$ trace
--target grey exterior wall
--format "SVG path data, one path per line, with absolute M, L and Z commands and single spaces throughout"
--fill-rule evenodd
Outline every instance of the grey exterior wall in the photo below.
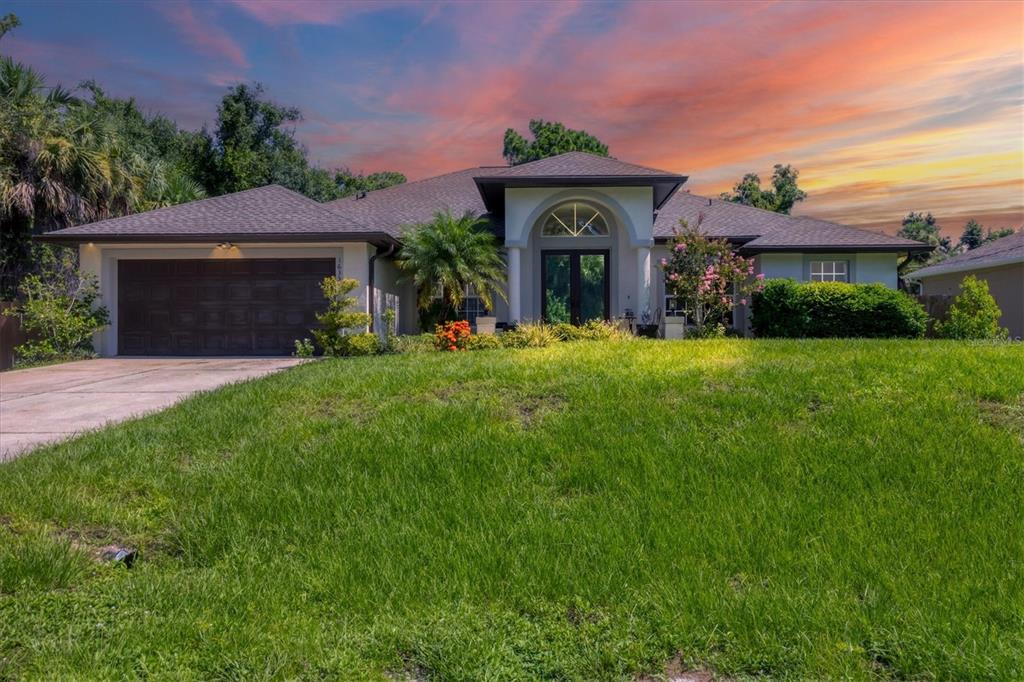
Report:
M 921 282 L 921 293 L 925 295 L 943 295 L 956 296 L 960 291 L 960 285 L 964 277 L 972 274 L 988 283 L 990 292 L 1002 311 L 1000 324 L 1009 330 L 1011 338 L 1024 339 L 1024 262 L 992 268 L 944 274 L 923 278 Z

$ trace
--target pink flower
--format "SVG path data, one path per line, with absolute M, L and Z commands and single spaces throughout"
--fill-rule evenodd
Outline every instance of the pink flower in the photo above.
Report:
M 765 278 L 765 274 L 763 273 L 758 273 L 755 278 L 759 281 L 763 281 Z
M 680 252 L 685 250 L 687 246 L 683 243 L 679 243 L 675 245 L 674 249 L 676 252 Z
M 661 258 L 660 261 L 661 266 L 663 267 L 667 266 L 668 262 L 667 258 Z

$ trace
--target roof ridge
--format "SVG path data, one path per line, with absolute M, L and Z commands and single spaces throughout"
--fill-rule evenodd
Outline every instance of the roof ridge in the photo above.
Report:
M 682 175 L 679 173 L 674 173 L 661 169 L 625 161 L 610 155 L 603 155 L 581 150 L 573 150 L 514 165 L 496 166 L 492 168 L 521 168 L 558 158 L 573 155 L 583 155 L 597 159 L 614 161 L 623 165 L 641 169 L 648 171 L 654 171 L 666 175 Z
M 367 191 L 367 196 L 379 193 L 406 187 L 431 180 L 434 180 L 462 173 L 479 170 L 481 167 L 470 167 L 420 179 L 401 183 L 385 187 Z M 356 199 L 356 194 L 353 194 L 326 202 L 321 203 L 322 206 L 328 206 L 337 202 Z
M 159 214 L 186 206 L 194 205 L 243 194 L 274 187 L 299 194 L 276 183 L 268 184 L 228 193 L 202 197 L 185 202 L 141 211 L 137 211 L 118 216 L 112 216 L 98 220 L 60 228 L 61 230 L 87 226 L 92 226 L 133 216 L 147 214 Z M 59 230 L 49 230 L 54 233 Z

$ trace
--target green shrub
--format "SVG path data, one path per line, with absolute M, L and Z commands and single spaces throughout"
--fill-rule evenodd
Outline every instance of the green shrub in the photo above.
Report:
M 18 289 L 24 302 L 16 310 L 24 332 L 33 339 L 15 348 L 20 364 L 45 362 L 51 360 L 90 357 L 93 351 L 92 335 L 109 324 L 109 314 L 105 307 L 99 305 L 99 287 L 96 277 L 78 270 L 73 253 L 54 254 L 42 266 L 42 273 L 26 276 Z
M 615 323 L 602 320 L 591 320 L 579 327 L 583 340 L 601 341 L 610 340 L 631 340 L 636 338 L 630 331 L 619 328 Z
M 551 327 L 541 322 L 535 323 L 521 323 L 514 328 L 504 332 L 500 337 L 503 346 L 509 348 L 546 347 L 559 341 Z
M 591 320 L 578 326 L 567 323 L 559 323 L 548 325 L 549 329 L 558 341 L 580 341 L 584 340 L 593 341 L 634 339 L 635 337 L 627 331 L 623 331 L 613 323 L 601 320 Z
M 392 342 L 391 351 L 397 353 L 413 353 L 432 352 L 436 351 L 435 340 L 434 334 L 426 333 L 415 335 L 400 335 L 393 337 Z
M 365 355 L 380 352 L 380 343 L 376 336 L 359 330 L 365 330 L 370 322 L 370 317 L 367 313 L 350 310 L 356 305 L 356 299 L 348 295 L 360 285 L 357 280 L 349 278 L 326 277 L 320 285 L 328 304 L 327 311 L 316 316 L 322 328 L 312 330 L 312 334 L 326 355 L 335 356 Z
M 364 356 L 373 355 L 381 352 L 381 344 L 379 338 L 373 333 L 365 332 L 367 333 L 351 334 L 342 336 L 340 346 L 343 350 L 339 355 L 348 356 Z
M 548 325 L 551 332 L 559 341 L 575 341 L 584 339 L 584 334 L 581 327 L 565 322 L 559 322 Z
M 499 337 L 493 334 L 476 334 L 470 336 L 467 340 L 466 345 L 466 349 L 471 351 L 480 350 L 489 350 L 503 348 L 502 342 Z
M 293 357 L 306 358 L 314 357 L 314 347 L 312 342 L 308 337 L 300 340 L 296 339 L 294 342 L 295 350 L 293 353 Z
M 977 279 L 973 274 L 964 278 L 960 286 L 961 293 L 955 298 L 950 308 L 947 320 L 935 322 L 935 331 L 939 337 L 953 339 L 1004 339 L 1008 337 L 1008 330 L 999 326 L 1001 311 L 991 294 L 986 281 Z
M 878 284 L 853 284 L 837 282 L 821 282 L 799 283 L 792 280 L 770 280 L 763 290 L 754 294 L 752 324 L 755 334 L 763 337 L 813 338 L 838 337 L 863 337 L 867 338 L 906 337 L 913 338 L 922 336 L 926 329 L 927 315 L 922 305 L 904 293 Z

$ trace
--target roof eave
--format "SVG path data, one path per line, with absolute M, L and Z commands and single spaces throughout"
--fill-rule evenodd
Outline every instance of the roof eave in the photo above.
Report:
M 688 176 L 673 174 L 661 175 L 557 176 L 523 176 L 519 177 L 497 176 L 478 176 L 473 178 L 485 206 L 490 212 L 504 212 L 504 189 L 509 187 L 522 188 L 567 187 L 633 187 L 652 186 L 654 195 L 653 199 L 652 210 L 658 210 L 688 180 Z M 656 187 L 660 185 L 664 188 L 660 193 Z
M 935 247 L 923 244 L 918 246 L 910 245 L 896 245 L 874 244 L 852 245 L 845 244 L 841 245 L 747 245 L 742 248 L 743 252 L 749 254 L 772 252 L 821 253 L 868 252 L 897 253 L 927 253 L 932 251 Z
M 1020 263 L 1024 265 L 1024 256 L 1014 256 L 1006 258 L 979 262 L 966 262 L 962 264 L 940 264 L 912 272 L 907 275 L 908 279 L 919 279 L 950 274 L 957 274 L 974 270 L 986 270 Z
M 202 233 L 184 234 L 180 233 L 114 234 L 71 234 L 63 235 L 58 231 L 33 236 L 34 240 L 46 243 L 66 245 L 88 243 L 214 243 L 229 242 L 239 244 L 249 243 L 328 242 L 365 242 L 377 245 L 401 245 L 394 236 L 382 231 L 350 232 L 256 233 Z

